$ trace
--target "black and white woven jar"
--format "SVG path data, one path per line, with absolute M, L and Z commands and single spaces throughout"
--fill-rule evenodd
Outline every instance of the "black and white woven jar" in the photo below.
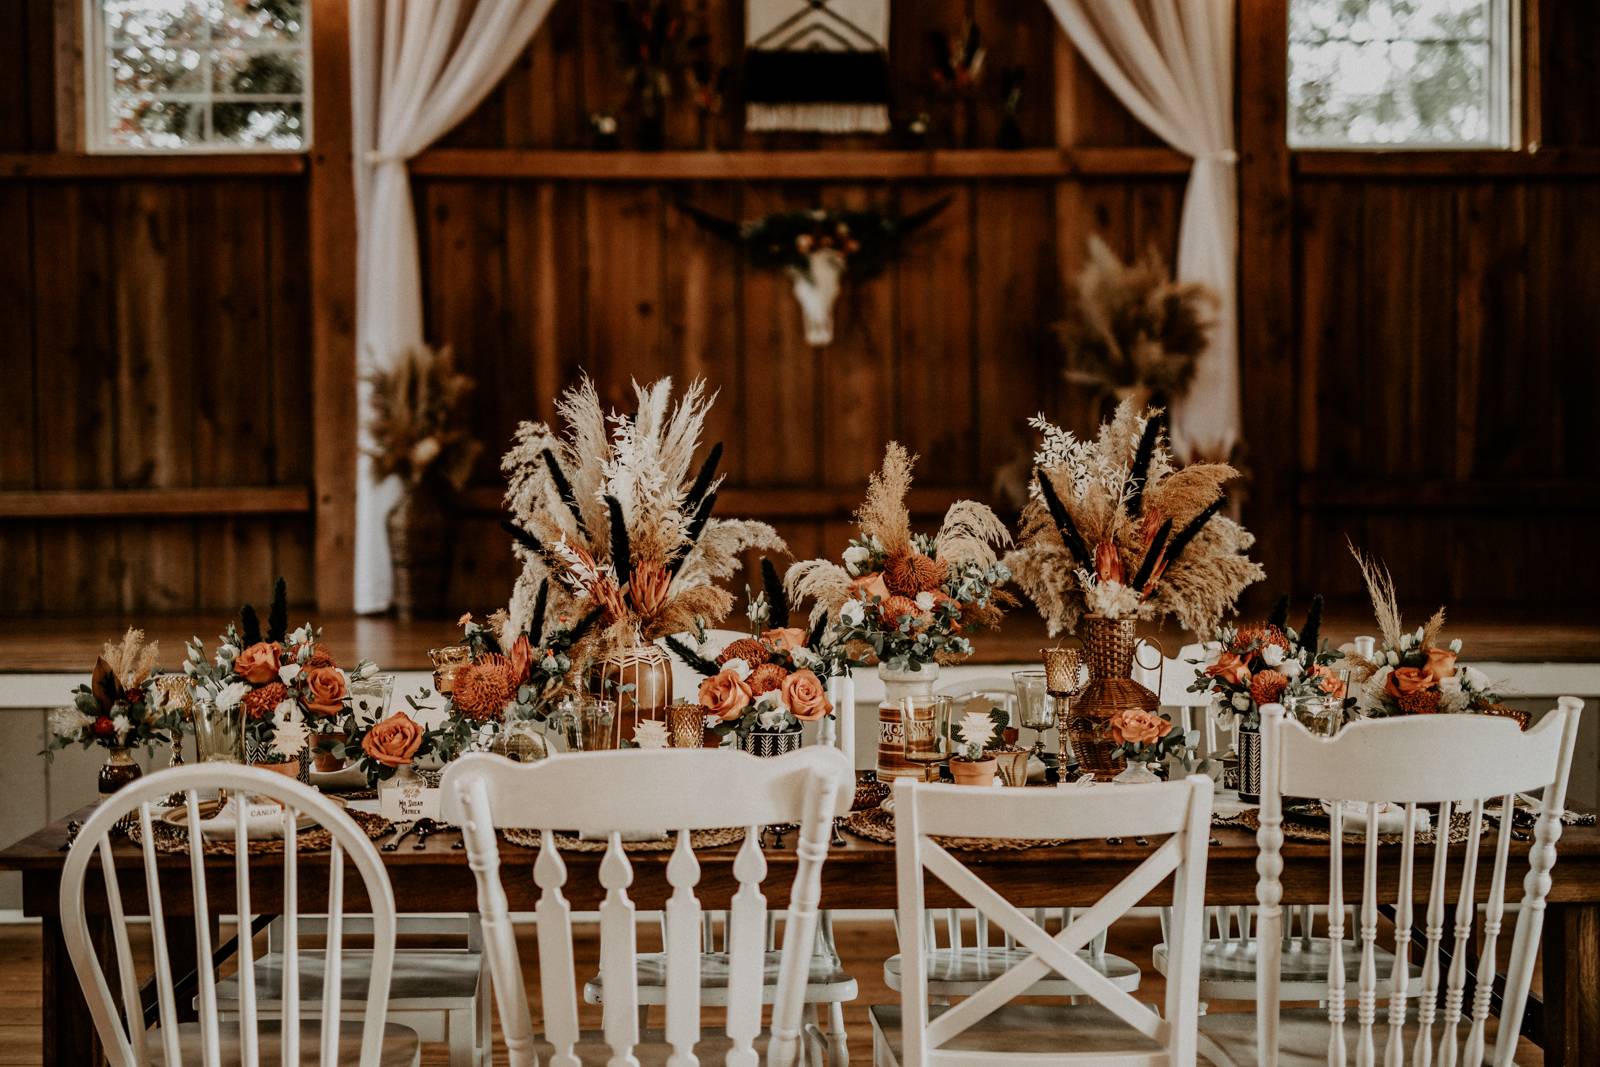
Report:
M 778 730 L 756 729 L 736 736 L 738 748 L 755 756 L 764 757 L 780 756 L 798 750 L 802 743 L 802 730 L 798 725 L 790 729 Z
M 1249 803 L 1260 803 L 1262 764 L 1262 737 L 1259 729 L 1241 726 L 1237 732 L 1238 768 L 1238 792 L 1240 800 Z

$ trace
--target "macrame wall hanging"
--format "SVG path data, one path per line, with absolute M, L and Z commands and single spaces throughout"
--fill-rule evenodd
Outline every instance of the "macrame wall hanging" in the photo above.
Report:
M 883 133 L 889 129 L 887 44 L 890 0 L 747 0 L 745 73 L 746 125 L 752 131 L 797 130 L 842 134 L 860 132 Z

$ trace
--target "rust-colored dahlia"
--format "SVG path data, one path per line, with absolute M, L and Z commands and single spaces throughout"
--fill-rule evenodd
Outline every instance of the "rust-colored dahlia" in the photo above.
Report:
M 516 695 L 518 686 L 515 669 L 503 655 L 489 654 L 456 670 L 451 698 L 455 708 L 468 718 L 478 722 L 499 721 L 503 716 L 505 707 Z
M 758 696 L 779 689 L 789 672 L 781 665 L 768 662 L 755 667 L 750 674 L 747 681 L 753 695 Z
M 1251 696 L 1258 706 L 1277 701 L 1288 687 L 1290 681 L 1283 673 L 1270 669 L 1266 669 L 1256 673 L 1250 680 L 1250 690 Z
M 754 667 L 767 663 L 771 657 L 770 650 L 758 640 L 753 638 L 740 638 L 729 643 L 717 658 L 717 664 L 721 666 L 734 659 L 739 659 Z
M 902 595 L 892 595 L 880 605 L 880 614 L 884 621 L 892 625 L 898 625 L 901 618 L 908 615 L 917 616 L 921 614 L 914 600 Z
M 1269 645 L 1276 645 L 1287 652 L 1289 648 L 1288 640 L 1279 628 L 1269 623 L 1240 627 L 1229 650 L 1241 655 L 1253 648 L 1257 652 Z
M 911 598 L 924 591 L 936 591 L 942 586 L 948 575 L 948 566 L 943 562 L 917 552 L 901 552 L 889 557 L 886 561 L 883 574 L 885 583 L 891 593 Z
M 1441 702 L 1441 692 L 1437 689 L 1427 689 L 1402 693 L 1394 698 L 1404 713 L 1412 715 L 1437 713 Z
M 318 644 L 313 647 L 313 651 L 306 664 L 308 668 L 337 666 L 335 659 L 324 645 Z
M 251 690 L 243 698 L 242 703 L 247 717 L 252 720 L 260 721 L 271 717 L 276 707 L 288 697 L 287 687 L 280 682 L 272 682 Z

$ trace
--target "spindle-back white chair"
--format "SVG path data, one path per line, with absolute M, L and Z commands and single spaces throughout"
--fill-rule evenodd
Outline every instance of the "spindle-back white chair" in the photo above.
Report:
M 728 992 L 725 1058 L 730 1067 L 756 1065 L 761 1031 L 762 973 L 767 941 L 766 859 L 758 840 L 762 824 L 798 823 L 797 856 L 771 1018 L 767 1063 L 791 1065 L 798 1056 L 803 992 L 816 933 L 821 871 L 840 794 L 849 791 L 850 771 L 837 749 L 814 747 L 767 760 L 728 750 L 634 750 L 560 755 L 526 766 L 493 755 L 468 755 L 450 766 L 443 781 L 445 817 L 463 825 L 470 862 L 478 881 L 480 909 L 501 1025 L 513 1067 L 544 1061 L 562 1067 L 600 1060 L 626 1065 L 663 1048 L 644 1043 L 638 1023 L 635 907 L 628 894 L 633 869 L 621 841 L 625 834 L 677 831 L 677 843 L 665 872 L 673 891 L 665 907 L 666 1002 L 664 1039 L 673 1065 L 692 1064 L 701 1040 L 703 910 L 695 892 L 701 869 L 688 837 L 691 831 L 739 825 L 747 831 L 732 868 L 738 887 L 729 910 Z M 566 868 L 556 844 L 557 829 L 607 837 L 598 875 L 606 893 L 600 908 L 600 971 L 605 990 L 600 1036 L 579 1032 Z M 542 1042 L 535 1035 L 499 870 L 496 828 L 539 830 L 543 843 L 531 874 L 541 893 L 535 908 L 544 1029 Z
M 64 939 L 100 1039 L 113 1067 L 200 1062 L 207 1067 L 280 1061 L 285 1065 L 347 1063 L 358 1054 L 361 1067 L 415 1065 L 420 1052 L 416 1033 L 385 1020 L 396 923 L 392 890 L 376 849 L 360 828 L 328 798 L 284 775 L 245 766 L 206 763 L 169 769 L 134 782 L 106 799 L 84 824 L 69 853 L 62 874 L 60 901 Z M 257 1019 L 253 981 L 255 972 L 249 831 L 259 820 L 235 819 L 231 909 L 238 915 L 237 964 L 242 995 L 236 1029 L 219 1024 L 207 878 L 200 809 L 200 793 L 217 789 L 274 801 L 281 806 L 284 943 L 284 1000 L 282 1021 Z M 163 799 L 174 793 L 184 794 L 189 842 L 187 858 L 197 947 L 198 1021 L 179 1024 L 175 977 L 170 965 L 154 827 L 164 808 Z M 319 1021 L 301 1018 L 299 922 L 301 858 L 296 849 L 302 815 L 330 832 L 325 970 Z M 122 891 L 110 834 L 117 821 L 134 812 L 142 839 L 143 895 L 148 905 L 157 997 L 157 1028 L 148 1031 L 125 920 Z M 337 997 L 341 972 L 346 858 L 361 879 L 373 914 L 370 980 L 361 1015 L 343 1023 Z M 84 885 L 91 865 L 97 860 L 111 923 L 119 991 L 114 995 L 88 929 Z
M 1074 1053 L 1104 1062 L 1158 1064 L 1195 1063 L 1198 956 L 1212 787 L 1209 780 L 1064 790 L 977 789 L 900 780 L 895 785 L 897 879 L 903 980 L 900 1006 L 873 1007 L 875 1058 L 879 1065 L 995 1064 L 1009 1062 L 1057 1062 Z M 1078 839 L 1164 837 L 1127 877 L 1092 906 L 1077 912 L 1065 928 L 1052 936 L 933 839 L 938 836 Z M 953 1007 L 933 1013 L 929 1007 L 924 870 L 1015 938 L 1027 957 Z M 1079 957 L 1078 952 L 1171 875 L 1174 946 L 1177 963 L 1168 982 L 1163 1015 L 1132 998 Z M 1052 970 L 1071 981 L 1092 1004 L 1025 1006 L 1008 1004 Z
M 1238 1063 L 1313 1062 L 1371 1064 L 1482 1064 L 1485 1060 L 1513 833 L 1510 817 L 1486 827 L 1483 814 L 1492 801 L 1509 814 L 1519 793 L 1543 790 L 1509 957 L 1491 1062 L 1512 1064 L 1539 943 L 1582 702 L 1565 696 L 1536 727 L 1525 732 L 1509 718 L 1478 715 L 1428 715 L 1356 722 L 1332 738 L 1315 737 L 1274 703 L 1263 708 L 1263 770 L 1257 925 L 1257 1009 L 1253 1035 L 1237 1018 L 1207 1017 L 1208 1048 Z M 1328 913 L 1330 939 L 1343 940 L 1346 909 L 1355 906 L 1359 950 L 1354 997 L 1347 991 L 1346 953 L 1329 953 L 1324 1009 L 1284 1012 L 1278 973 L 1282 942 L 1282 798 L 1286 795 L 1315 797 L 1331 803 Z M 1415 1023 L 1406 1023 L 1417 882 L 1427 887 L 1419 950 L 1423 959 Z M 1379 913 L 1383 899 L 1393 900 L 1393 953 L 1385 998 L 1380 994 Z M 1380 846 L 1379 802 L 1401 806 L 1401 842 L 1396 846 Z M 1437 844 L 1419 859 L 1416 842 L 1421 806 L 1428 806 Z M 1361 849 L 1361 885 L 1346 888 L 1344 849 Z M 1448 842 L 1452 811 L 1469 815 L 1467 839 L 1457 846 Z M 1361 842 L 1346 842 L 1345 833 L 1354 818 L 1364 824 Z M 1346 1027 L 1348 999 L 1355 1000 L 1354 1034 Z M 1345 810 L 1352 803 L 1366 805 L 1366 816 Z M 1453 928 L 1445 930 L 1446 910 L 1455 907 Z M 1482 899 L 1482 930 L 1473 944 Z M 1478 963 L 1470 976 L 1468 956 L 1475 952 Z M 1380 852 L 1392 859 L 1380 873 Z M 1453 867 L 1459 890 L 1450 893 Z

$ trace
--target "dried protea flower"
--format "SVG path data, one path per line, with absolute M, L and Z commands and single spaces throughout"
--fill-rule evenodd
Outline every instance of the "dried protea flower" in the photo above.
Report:
M 1095 552 L 1096 578 L 1103 583 L 1126 584 L 1126 576 L 1123 562 L 1115 544 L 1109 540 L 1098 543 Z
M 497 654 L 488 654 L 476 661 L 458 669 L 453 679 L 452 702 L 463 715 L 477 722 L 499 721 L 503 716 L 505 706 L 515 698 L 518 689 L 515 669 L 505 657 Z
M 757 696 L 777 690 L 789 673 L 785 668 L 778 664 L 768 662 L 755 667 L 751 672 L 747 681 L 753 695 Z
M 243 698 L 242 703 L 247 717 L 251 720 L 260 721 L 271 717 L 276 707 L 288 697 L 287 688 L 280 682 L 272 682 L 249 691 Z
M 721 666 L 734 659 L 742 660 L 753 667 L 767 663 L 771 657 L 770 650 L 758 640 L 751 638 L 740 638 L 729 643 L 717 657 L 717 664 Z
M 1257 651 L 1274 645 L 1285 651 L 1289 651 L 1289 643 L 1286 636 L 1277 626 L 1270 624 L 1240 626 L 1230 649 L 1233 653 L 1242 654 L 1253 650 Z
M 672 579 L 663 566 L 656 561 L 646 561 L 635 565 L 629 583 L 628 597 L 637 612 L 642 616 L 651 616 L 657 613 L 665 602 Z
M 913 598 L 920 592 L 939 590 L 948 575 L 948 567 L 944 562 L 914 551 L 906 553 L 898 553 L 888 558 L 885 565 L 884 576 L 885 583 L 892 593 Z
M 605 608 L 610 623 L 627 617 L 626 601 L 622 592 L 611 578 L 603 576 L 587 584 L 587 591 L 595 604 Z

